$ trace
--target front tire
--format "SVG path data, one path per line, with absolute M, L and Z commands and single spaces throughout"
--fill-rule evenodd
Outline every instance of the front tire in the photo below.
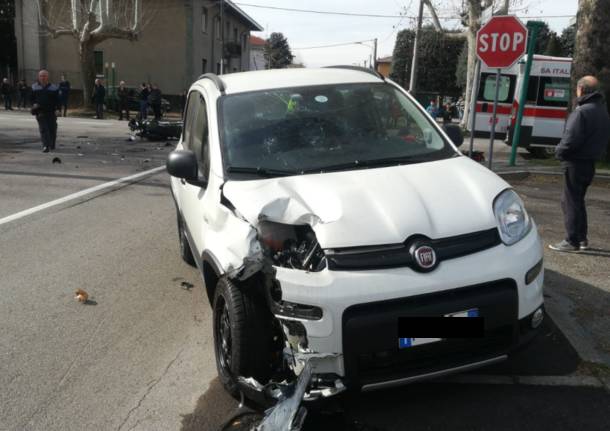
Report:
M 242 290 L 231 281 L 225 278 L 221 278 L 216 286 L 213 304 L 213 330 L 216 364 L 220 381 L 228 392 L 236 398 L 239 393 L 236 376 L 253 377 L 263 385 L 267 382 L 271 374 L 271 361 L 272 339 L 271 316 L 261 295 L 257 295 L 255 286 L 247 286 Z

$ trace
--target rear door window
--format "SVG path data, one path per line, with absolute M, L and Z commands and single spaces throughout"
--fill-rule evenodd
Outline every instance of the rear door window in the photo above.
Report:
M 477 100 L 489 102 L 493 102 L 495 97 L 496 85 L 496 74 L 492 73 L 481 73 L 481 81 L 479 89 L 479 96 Z M 512 101 L 514 90 L 515 77 L 511 75 L 500 75 L 499 85 L 498 100 L 499 103 L 511 103 Z

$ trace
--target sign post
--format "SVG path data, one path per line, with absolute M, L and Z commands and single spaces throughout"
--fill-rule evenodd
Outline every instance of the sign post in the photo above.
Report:
M 497 109 L 500 87 L 501 69 L 511 67 L 525 53 L 527 42 L 527 28 L 523 25 L 519 19 L 513 16 L 497 16 L 492 18 L 485 24 L 481 28 L 477 33 L 476 42 L 476 51 L 478 58 L 490 68 L 497 68 L 495 83 L 495 91 L 490 135 L 488 167 L 492 169 L 493 151 L 497 114 Z M 474 126 L 472 131 L 474 134 Z
M 528 55 L 524 73 L 523 83 L 521 87 L 518 109 L 513 135 L 511 153 L 509 164 L 511 166 L 515 166 L 517 149 L 520 141 L 521 125 L 526 98 L 534 52 L 535 44 L 538 32 L 544 25 L 544 23 L 539 21 L 529 21 L 527 24 L 528 29 L 531 30 L 527 53 Z

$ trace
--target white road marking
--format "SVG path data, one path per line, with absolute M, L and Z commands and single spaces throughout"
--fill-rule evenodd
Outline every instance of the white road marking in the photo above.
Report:
M 80 191 L 52 201 L 30 208 L 0 219 L 0 226 L 33 214 L 51 207 L 59 205 L 72 200 L 80 198 L 89 194 L 117 186 L 124 183 L 129 183 L 139 179 L 153 174 L 165 170 L 165 166 L 161 166 L 143 172 L 108 182 Z

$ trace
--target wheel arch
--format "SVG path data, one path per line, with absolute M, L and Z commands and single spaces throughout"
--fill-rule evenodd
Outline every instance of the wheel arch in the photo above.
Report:
M 201 258 L 201 270 L 204 284 L 210 305 L 213 304 L 215 289 L 218 282 L 223 273 L 220 264 L 215 256 L 209 251 L 204 251 Z

